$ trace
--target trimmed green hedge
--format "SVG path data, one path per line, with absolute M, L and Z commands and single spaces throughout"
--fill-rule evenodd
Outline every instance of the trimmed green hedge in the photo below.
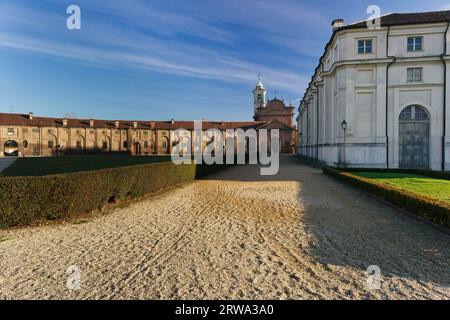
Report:
M 5 227 L 30 224 L 42 220 L 53 220 L 102 208 L 107 204 L 119 200 L 136 198 L 194 180 L 228 167 L 227 165 L 176 165 L 171 162 L 105 169 L 93 171 L 35 177 L 0 177 L 0 227 Z
M 354 175 L 347 171 L 342 171 L 328 167 L 323 167 L 323 173 L 338 179 L 346 183 L 359 188 L 380 198 L 432 222 L 447 228 L 450 228 L 450 203 L 443 201 L 434 199 L 392 186 L 387 185 L 362 177 Z M 419 173 L 415 172 L 407 171 L 410 173 Z
M 363 168 L 344 168 L 346 169 L 339 169 L 344 172 L 356 172 L 391 173 L 399 173 L 414 174 L 426 176 L 438 179 L 445 180 L 450 180 L 450 172 L 448 171 L 443 172 L 443 171 L 422 170 L 420 169 L 385 169 Z

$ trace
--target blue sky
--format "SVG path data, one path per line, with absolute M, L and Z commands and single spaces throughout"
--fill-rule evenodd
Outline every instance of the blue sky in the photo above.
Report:
M 206 119 L 215 120 L 250 120 L 252 115 L 252 90 L 257 81 L 257 74 L 261 73 L 270 98 L 277 90 L 277 96 L 293 102 L 301 97 L 326 43 L 331 35 L 330 21 L 336 18 L 343 18 L 348 22 L 367 19 L 366 8 L 372 4 L 380 5 L 383 14 L 394 12 L 430 11 L 450 8 L 450 0 L 331 1 L 259 0 L 81 0 L 0 0 L 0 112 L 26 113 L 31 111 L 38 115 L 63 117 L 67 115 L 88 118 L 155 120 L 177 119 L 182 120 Z M 81 7 L 82 30 L 67 30 L 66 25 L 66 8 L 73 3 Z

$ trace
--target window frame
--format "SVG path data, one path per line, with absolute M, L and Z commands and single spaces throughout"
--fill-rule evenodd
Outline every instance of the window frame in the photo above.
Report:
M 406 82 L 408 83 L 423 82 L 423 67 L 408 67 L 407 70 Z M 418 71 L 420 71 L 420 77 L 418 77 Z M 409 76 L 411 75 L 411 77 Z M 410 73 L 411 71 L 411 74 Z
M 410 52 L 420 52 L 424 50 L 424 36 L 408 36 L 407 39 L 407 51 Z M 420 49 L 417 48 L 417 44 L 416 40 L 419 39 L 420 39 Z M 412 49 L 410 49 L 410 42 L 411 38 L 413 40 L 412 47 Z
M 362 55 L 373 54 L 374 52 L 374 39 L 372 38 L 368 38 L 364 39 L 357 39 L 357 54 Z M 360 52 L 361 47 L 363 49 L 363 52 Z M 360 43 L 363 42 L 363 45 L 361 46 Z M 366 45 L 370 42 L 370 46 Z M 366 50 L 370 47 L 370 51 Z

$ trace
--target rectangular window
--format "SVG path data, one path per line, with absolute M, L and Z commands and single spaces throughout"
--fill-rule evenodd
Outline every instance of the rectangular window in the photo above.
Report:
M 28 133 L 28 128 L 23 128 L 22 131 L 24 134 Z
M 407 82 L 419 82 L 423 81 L 423 68 L 408 68 L 407 71 Z
M 33 128 L 32 131 L 34 133 L 39 133 L 39 129 L 37 128 Z
M 408 37 L 407 44 L 407 50 L 411 52 L 417 51 L 421 51 L 423 48 L 423 37 Z
M 10 136 L 14 135 L 14 128 L 8 128 L 7 131 L 7 135 Z
M 77 141 L 76 144 L 77 149 L 82 149 L 82 142 L 81 141 Z
M 162 147 L 163 149 L 167 149 L 167 142 L 165 141 L 162 142 Z
M 358 53 L 361 54 L 368 54 L 372 53 L 373 49 L 373 40 L 369 39 L 365 39 L 367 40 L 358 40 Z
M 107 141 L 103 141 L 103 146 L 102 144 L 103 148 L 104 149 L 108 149 L 108 145 Z
M 48 148 L 54 148 L 54 141 L 50 141 L 49 139 L 48 144 Z
M 51 134 L 53 134 L 53 129 L 48 129 L 48 133 Z

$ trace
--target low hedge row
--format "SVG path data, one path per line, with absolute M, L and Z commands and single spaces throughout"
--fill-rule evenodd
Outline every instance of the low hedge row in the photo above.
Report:
M 34 177 L 0 177 L 0 227 L 5 227 L 30 224 L 42 220 L 53 220 L 102 208 L 109 203 L 119 200 L 136 198 L 200 178 L 227 167 L 226 165 L 176 165 L 170 162 L 114 168 L 92 171 Z
M 362 177 L 353 175 L 353 174 L 328 167 L 323 167 L 323 173 L 333 177 L 346 183 L 359 188 L 382 199 L 432 222 L 447 228 L 450 228 L 450 204 L 444 201 L 434 199 L 401 189 L 396 187 L 390 186 Z
M 384 169 L 364 168 L 348 168 L 344 169 L 340 169 L 341 171 L 348 172 L 362 172 L 385 173 L 405 173 L 421 175 L 444 180 L 450 180 L 450 172 L 448 171 L 437 171 L 418 169 Z

